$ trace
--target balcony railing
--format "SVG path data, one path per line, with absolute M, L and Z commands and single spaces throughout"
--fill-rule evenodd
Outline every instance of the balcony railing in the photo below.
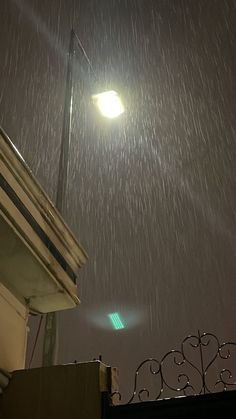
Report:
M 188 336 L 183 340 L 179 349 L 172 350 L 166 353 L 161 359 L 149 358 L 142 361 L 135 371 L 134 378 L 133 391 L 127 403 L 139 402 L 162 399 L 166 397 L 171 397 L 193 395 L 202 395 L 236 389 L 236 343 L 231 341 L 222 344 L 214 333 L 202 333 L 198 330 L 198 334 Z M 121 396 L 117 391 L 110 396 L 114 400 L 118 398 L 122 401 Z

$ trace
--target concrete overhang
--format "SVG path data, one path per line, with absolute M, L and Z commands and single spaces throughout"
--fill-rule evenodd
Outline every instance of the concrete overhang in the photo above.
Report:
M 77 294 L 76 278 L 80 268 L 87 261 L 87 255 L 70 230 L 55 207 L 34 177 L 20 154 L 4 132 L 0 128 L 0 281 L 24 304 L 28 307 L 31 312 L 44 313 L 76 307 L 79 302 Z

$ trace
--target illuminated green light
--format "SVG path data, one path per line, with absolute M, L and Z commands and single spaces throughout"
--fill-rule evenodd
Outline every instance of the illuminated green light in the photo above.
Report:
M 123 329 L 124 327 L 124 325 L 120 318 L 119 314 L 117 313 L 111 313 L 109 314 L 108 315 L 108 316 L 110 319 L 115 330 Z

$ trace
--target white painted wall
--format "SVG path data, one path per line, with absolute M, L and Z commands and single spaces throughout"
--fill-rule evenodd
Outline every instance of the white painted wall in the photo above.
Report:
M 25 364 L 25 359 L 27 339 L 27 331 L 28 311 L 0 282 L 0 369 L 11 371 L 24 368 Z

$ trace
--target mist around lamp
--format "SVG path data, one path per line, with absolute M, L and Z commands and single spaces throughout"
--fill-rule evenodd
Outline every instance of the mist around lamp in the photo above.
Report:
M 106 91 L 93 95 L 92 98 L 93 102 L 97 107 L 102 116 L 103 116 L 110 119 L 118 118 L 117 117 L 124 113 L 125 109 L 121 99 L 117 92 L 112 90 L 110 91 Z

